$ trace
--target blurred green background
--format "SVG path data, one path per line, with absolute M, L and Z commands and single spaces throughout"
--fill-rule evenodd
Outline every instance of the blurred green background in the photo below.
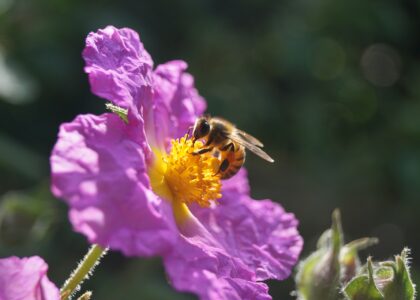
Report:
M 187 61 L 200 93 L 207 99 L 210 113 L 225 117 L 265 142 L 267 151 L 277 161 L 273 166 L 250 154 L 247 164 L 254 198 L 272 198 L 297 215 L 305 242 L 304 256 L 314 249 L 316 238 L 330 223 L 330 214 L 335 207 L 341 208 L 347 240 L 365 236 L 378 236 L 381 244 L 363 252 L 364 256 L 371 254 L 377 259 L 386 259 L 400 252 L 404 245 L 412 248 L 414 280 L 419 277 L 420 259 L 419 219 L 420 206 L 420 1 L 364 0 L 343 1 L 329 0 L 246 0 L 242 1 L 168 0 L 141 1 L 135 0 L 106 1 L 56 0 L 0 0 L 0 257 L 15 255 L 26 256 L 39 254 L 50 264 L 49 277 L 59 286 L 87 249 L 85 238 L 72 232 L 66 216 L 67 207 L 49 193 L 49 154 L 55 141 L 59 124 L 73 119 L 77 114 L 91 112 L 99 114 L 104 111 L 104 102 L 90 93 L 81 55 L 86 34 L 110 24 L 137 30 L 156 64 L 179 58 Z M 84 288 L 94 290 L 94 299 L 194 299 L 191 295 L 177 293 L 168 285 L 159 259 L 127 259 L 116 253 L 110 253 Z M 269 282 L 273 299 L 288 299 L 294 282 L 290 279 L 282 282 Z

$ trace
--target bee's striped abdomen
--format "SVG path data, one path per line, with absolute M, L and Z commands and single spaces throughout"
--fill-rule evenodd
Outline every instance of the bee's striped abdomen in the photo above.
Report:
M 239 144 L 235 144 L 235 151 L 226 153 L 226 158 L 224 159 L 228 161 L 228 165 L 224 171 L 221 171 L 221 179 L 227 179 L 232 177 L 239 172 L 240 169 L 243 165 L 245 161 L 245 148 Z

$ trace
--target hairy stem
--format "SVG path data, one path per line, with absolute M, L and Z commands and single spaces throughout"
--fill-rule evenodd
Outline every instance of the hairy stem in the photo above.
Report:
M 98 265 L 101 257 L 105 255 L 108 249 L 106 248 L 104 249 L 98 245 L 95 244 L 91 246 L 88 252 L 75 270 L 71 274 L 69 278 L 66 281 L 61 289 L 61 299 L 64 300 L 70 299 L 71 295 L 76 291 L 80 289 L 81 283 L 91 275 L 96 265 Z

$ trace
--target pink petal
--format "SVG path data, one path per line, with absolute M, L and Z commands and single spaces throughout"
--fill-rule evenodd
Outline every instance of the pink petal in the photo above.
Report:
M 0 299 L 3 300 L 59 300 L 60 298 L 59 289 L 48 279 L 47 274 L 48 266 L 43 259 L 37 256 L 26 258 L 11 257 L 0 259 Z
M 249 187 L 246 172 L 243 168 L 236 176 L 223 182 L 223 197 L 219 200 L 220 204 L 205 209 L 195 205 L 190 207 L 194 216 L 178 226 L 181 236 L 173 251 L 167 254 L 164 258 L 165 267 L 173 285 L 179 290 L 192 292 L 199 295 L 201 299 L 271 299 L 264 284 L 258 281 L 269 279 L 284 279 L 290 275 L 292 268 L 296 263 L 302 248 L 303 241 L 297 230 L 298 223 L 293 214 L 286 213 L 280 205 L 269 200 L 257 201 L 249 197 Z
M 238 173 L 234 176 L 227 180 L 222 180 L 222 191 L 224 202 L 233 202 L 240 199 L 236 195 L 249 195 L 250 191 L 250 188 L 248 180 L 246 168 L 242 167 Z
M 288 277 L 297 261 L 303 245 L 303 240 L 297 229 L 298 222 L 293 214 L 285 212 L 279 204 L 268 200 L 254 200 L 245 194 L 224 194 L 218 205 L 209 209 L 195 208 L 194 213 L 201 223 L 225 249 L 231 255 L 240 259 L 246 265 L 255 272 L 257 280 L 276 279 L 284 279 Z
M 71 208 L 69 214 L 74 230 L 85 235 L 91 243 L 97 243 L 103 246 L 109 246 L 113 249 L 120 250 L 126 255 L 147 256 L 161 254 L 168 250 L 174 242 L 177 234 L 169 204 L 159 198 L 151 191 L 146 166 L 145 156 L 149 150 L 145 142 L 144 131 L 141 123 L 134 125 L 127 125 L 118 117 L 112 114 L 105 114 L 100 116 L 86 115 L 79 116 L 72 122 L 61 125 L 58 140 L 53 150 L 51 158 L 52 178 L 52 190 L 54 195 L 65 200 Z
M 268 294 L 268 287 L 263 283 L 255 282 L 253 276 L 254 274 L 243 265 L 241 261 L 232 256 L 228 253 L 219 245 L 210 239 L 205 234 L 187 237 L 182 235 L 171 253 L 164 257 L 164 264 L 172 285 L 179 291 L 191 292 L 199 296 L 200 300 L 243 300 L 250 299 L 267 300 L 272 298 Z
M 98 96 L 106 99 L 121 107 L 128 108 L 137 108 L 151 97 L 152 83 L 152 74 L 153 62 L 150 56 L 143 46 L 137 33 L 129 28 L 118 29 L 112 26 L 109 26 L 105 28 L 89 34 L 86 40 L 86 46 L 82 53 L 86 63 L 85 71 L 88 73 L 92 92 Z
M 178 138 L 187 133 L 189 127 L 193 125 L 197 117 L 203 114 L 206 107 L 206 102 L 198 93 L 194 85 L 194 79 L 190 74 L 185 72 L 187 68 L 187 64 L 182 60 L 168 62 L 157 67 L 154 73 L 154 107 L 153 107 L 156 132 L 156 136 L 166 139 L 162 142 L 166 142 L 171 138 Z

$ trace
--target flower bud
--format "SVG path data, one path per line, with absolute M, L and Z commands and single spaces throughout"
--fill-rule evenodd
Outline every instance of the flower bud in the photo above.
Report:
M 319 248 L 298 266 L 298 272 L 295 279 L 297 288 L 296 294 L 299 300 L 334 300 L 342 298 L 341 289 L 342 285 L 350 281 L 361 269 L 358 251 L 374 244 L 378 242 L 376 238 L 362 238 L 349 243 L 343 246 L 343 235 L 339 210 L 334 210 L 332 217 L 332 227 L 321 235 L 318 241 L 317 248 Z
M 354 300 L 379 300 L 384 299 L 382 294 L 376 285 L 374 279 L 374 275 L 372 263 L 370 258 L 368 258 L 367 269 L 368 273 L 360 275 L 352 279 L 349 283 L 344 289 L 343 292 L 347 299 Z
M 402 252 L 402 254 L 395 257 L 395 261 L 389 261 L 373 264 L 369 257 L 367 264 L 367 272 L 361 272 L 361 274 L 352 279 L 343 290 L 346 297 L 351 300 L 375 300 L 379 299 L 390 300 L 414 300 L 415 291 L 415 287 L 410 277 L 408 263 L 408 255 L 409 251 L 406 247 Z
M 298 299 L 304 300 L 308 299 L 313 300 L 333 300 L 339 298 L 339 288 L 340 273 L 339 256 L 342 245 L 342 235 L 340 215 L 339 210 L 334 210 L 332 218 L 332 228 L 323 233 L 318 242 L 318 249 L 298 266 L 298 272 L 296 276 L 297 293 Z
M 361 263 L 358 254 L 359 251 L 378 243 L 378 238 L 362 238 L 353 241 L 343 246 L 340 252 L 340 258 L 341 274 L 340 278 L 342 283 L 345 284 L 349 282 L 353 277 L 357 275 L 361 267 Z
M 384 267 L 389 267 L 392 271 L 392 277 L 389 271 L 387 275 L 387 273 L 383 272 L 378 277 L 378 282 L 380 279 L 381 288 L 386 299 L 398 299 L 409 300 L 414 299 L 415 291 L 415 287 L 410 277 L 409 268 L 408 264 L 409 260 L 408 256 L 410 252 L 409 248 L 404 248 L 400 255 L 395 256 L 395 262 L 391 261 L 379 264 Z

